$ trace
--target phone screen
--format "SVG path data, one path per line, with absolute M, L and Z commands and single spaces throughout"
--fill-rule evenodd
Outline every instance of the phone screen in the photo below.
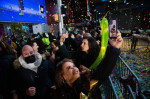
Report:
M 113 39 L 111 38 L 116 39 L 117 29 L 116 20 L 110 20 L 109 29 L 109 38 L 111 39 Z

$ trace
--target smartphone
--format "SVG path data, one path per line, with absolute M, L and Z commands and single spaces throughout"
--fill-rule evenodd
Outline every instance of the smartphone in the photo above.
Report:
M 116 22 L 117 24 L 116 20 L 110 20 L 109 25 L 109 38 L 112 39 L 116 39 L 117 37 L 116 38 L 117 30 L 117 26 Z

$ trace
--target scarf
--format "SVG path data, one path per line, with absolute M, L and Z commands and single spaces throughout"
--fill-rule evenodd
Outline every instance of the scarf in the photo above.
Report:
M 42 60 L 42 56 L 37 52 L 35 52 L 36 61 L 33 63 L 29 63 L 28 65 L 20 55 L 19 60 L 19 61 L 22 67 L 28 69 L 33 70 L 31 71 L 37 72 L 38 68 L 41 64 Z

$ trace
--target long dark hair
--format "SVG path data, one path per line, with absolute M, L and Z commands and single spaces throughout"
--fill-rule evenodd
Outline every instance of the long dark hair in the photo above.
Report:
M 64 86 L 65 86 L 66 82 L 64 78 L 63 77 L 64 72 L 63 71 L 63 67 L 64 63 L 69 62 L 75 63 L 70 59 L 63 59 L 63 60 L 59 62 L 56 66 L 56 72 L 55 79 L 55 83 L 56 87 L 61 88 Z
M 95 54 L 99 53 L 100 49 L 100 47 L 97 43 L 95 39 L 92 37 L 87 37 L 83 39 L 87 39 L 89 47 L 88 54 L 91 54 L 89 55 L 94 54 Z
M 33 47 L 34 43 L 38 43 L 34 40 L 33 41 L 29 41 L 28 40 L 27 45 L 31 45 L 29 46 Z
M 89 47 L 88 54 L 91 59 L 91 62 L 94 62 L 98 56 L 100 51 L 100 47 L 97 43 L 95 39 L 92 37 L 87 37 L 83 39 L 87 39 Z
M 42 54 L 46 51 L 46 49 L 43 42 L 41 38 L 37 38 L 36 40 L 35 38 L 35 41 L 38 45 L 39 46 L 38 51 L 41 55 Z

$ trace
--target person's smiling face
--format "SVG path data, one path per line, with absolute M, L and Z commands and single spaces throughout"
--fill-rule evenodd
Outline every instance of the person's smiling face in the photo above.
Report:
M 71 62 L 67 62 L 63 64 L 63 76 L 67 83 L 73 84 L 80 76 L 79 69 Z

